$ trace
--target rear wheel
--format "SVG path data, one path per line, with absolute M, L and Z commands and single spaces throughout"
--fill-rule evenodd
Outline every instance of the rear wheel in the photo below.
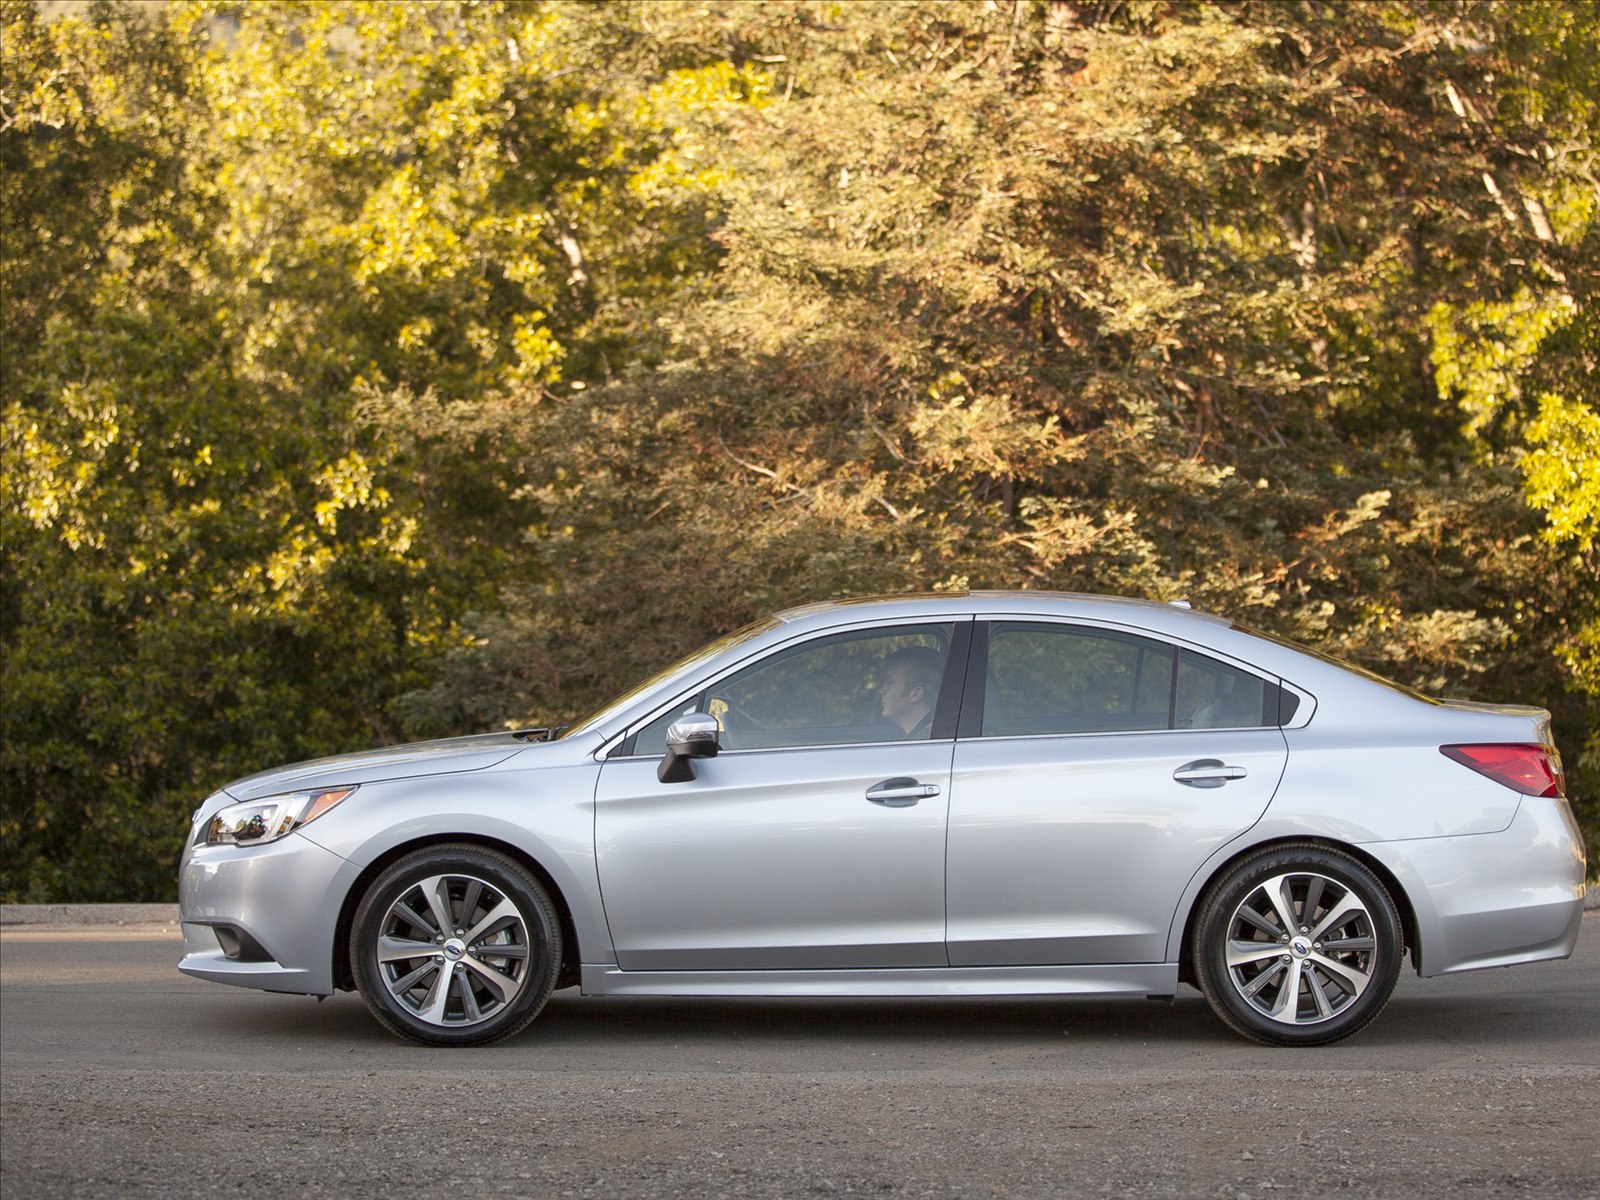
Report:
M 396 861 L 372 882 L 355 913 L 351 941 L 352 970 L 359 990 L 374 1016 L 395 1034 L 431 1045 L 479 1045 L 510 1037 L 538 1016 L 552 991 L 562 954 L 560 923 L 547 893 L 518 862 L 497 851 L 468 844 L 425 848 Z
M 1404 954 L 1403 929 L 1393 899 L 1381 881 L 1362 862 L 1338 850 L 1310 845 L 1273 847 L 1240 860 L 1211 886 L 1196 922 L 1193 955 L 1196 980 L 1217 1015 L 1238 1033 L 1265 1044 L 1320 1046 L 1353 1035 L 1378 1015 L 1395 988 Z

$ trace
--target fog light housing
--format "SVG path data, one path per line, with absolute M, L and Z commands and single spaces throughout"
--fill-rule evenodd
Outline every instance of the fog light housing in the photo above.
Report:
M 218 924 L 211 927 L 226 958 L 233 961 L 256 963 L 273 962 L 273 958 L 250 933 L 236 926 L 224 924 Z

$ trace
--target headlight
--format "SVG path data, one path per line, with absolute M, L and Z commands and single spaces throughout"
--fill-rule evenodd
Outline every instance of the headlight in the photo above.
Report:
M 352 787 L 303 791 L 230 805 L 217 812 L 206 827 L 204 840 L 208 844 L 259 845 L 277 840 L 328 811 L 357 789 Z

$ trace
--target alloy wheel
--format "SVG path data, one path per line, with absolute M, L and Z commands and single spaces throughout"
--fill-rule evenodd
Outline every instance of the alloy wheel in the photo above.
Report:
M 1370 988 L 1378 945 L 1373 917 L 1363 899 L 1349 886 L 1327 875 L 1311 872 L 1277 874 L 1261 881 L 1234 908 L 1227 926 L 1225 957 L 1228 979 L 1239 997 L 1263 1018 L 1285 1025 L 1304 1026 L 1327 1021 L 1347 1011 Z
M 509 896 L 487 880 L 468 874 L 435 874 L 417 880 L 390 904 L 381 921 L 376 956 L 382 983 L 396 1004 L 415 1018 L 434 1026 L 456 1028 L 473 1026 L 504 1013 L 528 984 L 530 945 L 528 919 Z

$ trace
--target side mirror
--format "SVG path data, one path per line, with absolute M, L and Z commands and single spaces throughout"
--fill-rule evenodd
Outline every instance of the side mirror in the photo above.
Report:
M 666 733 L 667 753 L 658 768 L 658 781 L 665 783 L 687 782 L 695 778 L 692 759 L 715 757 L 720 751 L 720 727 L 715 716 L 707 713 L 696 713 L 684 716 L 670 725 Z

